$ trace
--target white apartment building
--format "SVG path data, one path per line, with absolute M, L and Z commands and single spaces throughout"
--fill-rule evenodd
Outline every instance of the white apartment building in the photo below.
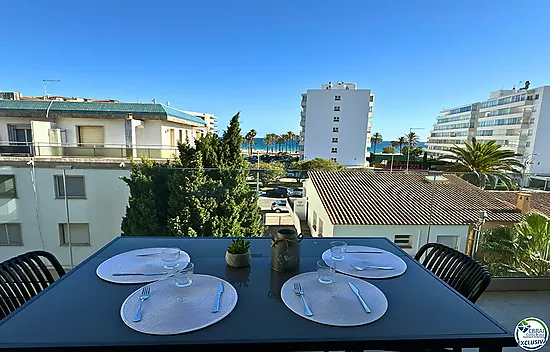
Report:
M 184 142 L 188 140 L 190 144 L 207 133 L 206 123 L 200 118 L 187 114 L 182 111 L 163 104 L 145 103 L 80 102 L 30 100 L 0 100 L 0 155 L 30 155 L 38 157 L 51 156 L 60 156 L 75 157 L 80 156 L 113 157 L 117 158 L 147 156 L 151 158 L 170 158 L 176 150 L 178 141 Z
M 215 115 L 211 114 L 198 112 L 188 111 L 182 111 L 185 113 L 202 119 L 205 121 L 208 133 L 218 133 L 218 123 L 217 119 L 218 119 Z
M 550 131 L 550 86 L 542 86 L 531 90 L 527 84 L 523 89 L 501 90 L 492 92 L 487 100 L 444 110 L 437 120 L 428 140 L 428 151 L 431 156 L 438 157 L 446 153 L 446 149 L 456 144 L 460 145 L 466 141 L 470 142 L 475 137 L 478 142 L 494 140 L 505 148 L 512 150 L 522 156 L 518 157 L 527 165 L 526 172 L 535 173 L 550 173 L 550 155 L 544 138 Z
M 56 160 L 40 158 L 31 158 L 34 162 L 29 164 L 30 158 L 8 157 L 0 157 L 0 261 L 33 250 L 45 250 L 54 254 L 65 268 L 69 268 L 71 263 L 68 242 L 68 232 L 63 183 L 63 171 L 66 173 L 66 180 L 73 259 L 75 265 L 79 263 L 121 234 L 121 221 L 124 216 L 129 196 L 129 188 L 119 177 L 124 176 L 129 177 L 129 163 L 122 164 L 112 159 L 85 160 L 73 158 L 60 158 Z M 60 167 L 73 167 L 62 171 Z
M 193 143 L 207 132 L 206 124 L 202 119 L 162 104 L 86 102 L 0 99 L 0 261 L 31 250 L 43 249 L 54 254 L 66 268 L 70 266 L 67 218 L 61 168 L 66 169 L 66 181 L 74 264 L 79 263 L 121 233 L 121 220 L 125 213 L 129 195 L 129 188 L 119 177 L 130 175 L 128 157 L 148 156 L 153 159 L 167 159 L 177 153 L 177 141 Z
M 338 82 L 334 84 L 323 84 L 320 89 L 312 89 L 303 94 L 301 104 L 302 108 L 300 124 L 302 128 L 300 135 L 302 140 L 300 154 L 301 159 L 312 159 L 317 158 L 332 159 L 345 166 L 364 166 L 368 155 L 367 149 L 370 145 L 370 135 L 372 111 L 374 104 L 374 97 L 369 89 L 357 89 L 357 84 L 353 83 Z

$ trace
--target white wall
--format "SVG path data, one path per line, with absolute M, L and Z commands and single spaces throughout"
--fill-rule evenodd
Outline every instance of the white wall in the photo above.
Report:
M 537 88 L 535 94 L 540 94 L 539 99 L 534 101 L 536 103 L 540 100 L 537 112 L 532 113 L 531 117 L 535 118 L 535 125 L 533 133 L 533 138 L 532 142 L 533 146 L 533 153 L 537 153 L 540 154 L 530 158 L 534 163 L 528 172 L 535 173 L 550 173 L 550 154 L 548 151 L 548 144 L 547 140 L 550 133 L 550 86 L 543 86 L 540 92 Z
M 318 237 L 319 223 L 320 218 L 323 222 L 323 230 L 322 237 L 333 237 L 333 226 L 328 216 L 328 214 L 324 208 L 320 199 L 311 180 L 308 179 L 304 181 L 304 189 L 307 200 L 306 208 L 307 210 L 307 223 L 310 229 L 311 235 L 314 237 Z M 317 224 L 316 222 L 317 229 L 313 229 L 313 214 L 314 210 L 317 215 Z
M 69 118 L 56 118 L 56 128 L 65 129 L 66 133 L 67 143 L 73 144 L 78 142 L 77 133 L 77 126 L 104 126 L 104 142 L 106 146 L 111 145 L 116 145 L 121 146 L 126 145 L 124 129 L 124 119 L 91 119 Z
M 31 172 L 29 167 L 0 167 L 0 174 L 14 174 L 18 198 L 10 200 L 0 198 L 0 223 L 11 222 L 17 222 L 21 224 L 24 246 L 0 246 L 0 261 L 31 250 L 44 249 L 54 254 L 64 266 L 68 266 L 70 262 L 68 246 L 60 246 L 58 223 L 66 223 L 66 216 L 64 200 L 55 198 L 54 175 L 60 175 L 62 170 L 51 168 L 35 168 L 39 211 L 37 216 L 36 206 L 31 179 Z M 118 177 L 123 176 L 129 176 L 129 171 L 121 169 L 75 169 L 66 171 L 68 175 L 85 175 L 86 199 L 69 199 L 71 223 L 89 223 L 91 246 L 73 246 L 75 264 L 80 262 L 98 250 L 111 240 L 121 234 L 121 220 L 124 215 L 129 195 L 128 186 Z M 39 225 L 44 239 L 44 248 L 42 246 L 39 234 Z
M 326 159 L 336 157 L 339 163 L 350 166 L 363 166 L 366 160 L 366 145 L 370 96 L 370 90 L 358 90 L 322 89 L 320 90 L 308 90 L 307 97 L 304 155 L 305 159 L 312 159 L 317 157 Z M 333 116 L 340 116 L 340 122 L 333 122 Z M 337 154 L 330 152 L 333 147 L 339 148 Z M 339 133 L 332 133 L 333 127 L 339 127 Z M 335 101 L 335 95 L 341 95 L 341 101 Z M 334 112 L 334 106 L 340 106 L 340 112 Z M 338 143 L 332 143 L 332 137 L 338 137 Z
M 429 242 L 437 242 L 437 235 L 447 235 L 458 236 L 458 249 L 464 253 L 466 244 L 468 231 L 468 226 L 463 225 L 459 226 L 431 226 L 429 241 L 427 235 L 428 225 L 408 225 L 404 226 L 400 225 L 334 225 L 333 237 L 386 237 L 393 241 L 396 235 L 412 235 L 412 248 L 402 248 L 407 252 L 413 256 L 421 246 Z

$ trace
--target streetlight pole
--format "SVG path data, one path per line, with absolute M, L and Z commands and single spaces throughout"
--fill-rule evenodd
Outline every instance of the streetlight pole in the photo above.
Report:
M 523 161 L 522 160 L 523 166 L 521 176 L 521 184 L 522 188 L 525 188 L 525 173 L 527 166 L 528 163 L 535 159 L 534 158 L 530 161 L 529 158 L 540 155 L 538 154 L 540 153 L 531 153 L 524 156 Z
M 259 195 L 259 174 L 260 162 L 260 158 L 259 149 L 257 152 L 257 181 L 257 188 L 256 190 Z
M 70 265 L 72 270 L 74 267 L 74 262 L 72 242 L 71 231 L 70 216 L 68 198 L 67 194 L 66 179 L 66 169 L 72 169 L 72 166 L 56 166 L 57 169 L 62 169 L 63 190 L 64 196 L 66 214 L 67 226 L 67 233 L 69 250 L 70 260 Z
M 409 170 L 410 152 L 411 146 L 411 139 L 407 137 L 408 141 L 407 158 L 406 167 L 406 171 L 408 174 Z M 411 135 L 413 130 L 421 130 L 425 128 L 410 128 L 408 137 Z

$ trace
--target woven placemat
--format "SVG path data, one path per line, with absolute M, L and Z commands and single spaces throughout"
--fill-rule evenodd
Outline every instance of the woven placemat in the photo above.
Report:
M 336 266 L 336 271 L 349 275 L 362 278 L 373 279 L 381 279 L 397 277 L 406 272 L 407 265 L 401 258 L 387 251 L 378 248 L 362 246 L 347 246 L 347 250 L 354 251 L 380 251 L 381 253 L 346 253 L 343 260 L 339 261 L 333 261 Z M 351 267 L 350 264 L 362 267 L 368 265 L 394 267 L 395 268 L 391 270 L 373 269 L 367 269 L 363 271 L 359 271 Z M 329 248 L 322 255 L 322 259 L 326 262 L 331 261 L 331 253 Z
M 316 272 L 310 272 L 294 276 L 285 283 L 281 289 L 281 297 L 285 305 L 292 311 L 303 318 L 326 325 L 346 327 L 363 325 L 371 323 L 381 318 L 385 313 L 388 307 L 388 302 L 382 291 L 375 286 L 363 280 L 340 274 L 335 274 L 333 282 L 329 284 L 320 283 Z M 295 282 L 299 282 L 304 292 L 305 299 L 313 314 L 310 318 L 304 314 L 304 306 L 300 297 L 296 295 L 293 288 Z M 361 295 L 370 309 L 371 313 L 366 312 L 358 299 L 349 286 L 348 282 L 354 283 L 360 291 Z
M 149 283 L 164 278 L 173 273 L 173 270 L 168 270 L 163 268 L 162 254 L 158 254 L 149 256 L 138 256 L 138 254 L 157 253 L 161 253 L 164 248 L 145 248 L 136 250 L 125 252 L 112 257 L 100 264 L 96 270 L 97 276 L 106 281 L 114 283 L 126 284 Z M 112 274 L 118 272 L 166 272 L 166 275 L 142 276 L 113 276 Z M 180 259 L 180 264 L 177 268 L 184 268 L 190 261 L 190 256 L 185 252 L 181 250 Z
M 144 303 L 143 307 L 142 320 L 138 322 L 133 322 L 133 318 L 138 309 L 142 288 L 135 291 L 123 302 L 120 312 L 123 322 L 132 329 L 142 333 L 156 335 L 174 335 L 198 330 L 211 325 L 223 319 L 235 308 L 238 298 L 237 292 L 231 284 L 219 278 L 207 275 L 194 275 L 192 284 L 187 287 L 177 287 L 173 278 L 164 279 L 150 284 L 150 296 Z M 224 290 L 221 296 L 219 310 L 216 314 L 212 312 L 218 289 L 219 282 L 223 282 Z

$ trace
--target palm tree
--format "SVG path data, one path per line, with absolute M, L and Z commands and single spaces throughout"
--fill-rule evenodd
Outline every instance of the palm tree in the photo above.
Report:
M 540 214 L 528 214 L 518 223 L 512 226 L 504 227 L 504 226 L 493 228 L 484 232 L 481 237 L 476 257 L 480 259 L 492 274 L 496 276 L 524 275 L 531 276 L 539 276 L 550 275 L 550 219 Z
M 254 129 L 251 129 L 250 131 L 246 133 L 245 138 L 245 139 L 248 144 L 249 155 L 252 155 L 253 147 L 255 143 L 255 141 L 254 139 L 257 133 L 256 132 Z
M 278 147 L 278 151 L 281 152 L 282 152 L 286 140 L 284 135 L 278 135 L 277 137 Z
M 289 149 L 292 151 L 294 144 L 295 139 L 295 135 L 292 131 L 288 131 L 286 134 L 286 137 L 289 144 Z
M 392 147 L 395 148 L 397 148 L 399 145 L 398 141 L 394 141 L 396 140 L 390 142 Z
M 478 143 L 474 137 L 471 144 L 464 142 L 464 147 L 460 147 L 456 145 L 446 150 L 452 154 L 441 156 L 440 159 L 446 160 L 455 162 L 448 169 L 452 171 L 461 171 L 470 173 L 463 178 L 469 177 L 468 181 L 478 186 L 484 190 L 488 181 L 494 187 L 501 180 L 508 189 L 514 188 L 514 181 L 506 172 L 519 172 L 524 167 L 517 157 L 521 156 L 510 150 L 503 149 L 493 140 L 486 143 Z
M 377 132 L 371 137 L 371 141 L 373 144 L 373 154 L 377 153 L 376 152 L 376 146 L 383 141 L 383 139 L 382 135 L 378 132 Z
M 301 137 L 299 134 L 294 134 L 294 138 L 296 145 L 296 151 L 298 151 L 300 149 Z
M 407 144 L 407 140 L 405 136 L 401 136 L 403 137 L 399 137 L 397 141 L 397 144 L 399 148 L 399 152 L 401 153 L 402 147 Z
M 277 135 L 273 133 L 268 133 L 264 138 L 264 142 L 266 146 L 267 153 L 269 153 L 269 147 L 275 143 Z
M 419 139 L 418 135 L 414 132 L 410 131 L 412 132 L 410 132 L 404 136 L 405 142 L 410 149 L 414 148 L 419 141 Z

